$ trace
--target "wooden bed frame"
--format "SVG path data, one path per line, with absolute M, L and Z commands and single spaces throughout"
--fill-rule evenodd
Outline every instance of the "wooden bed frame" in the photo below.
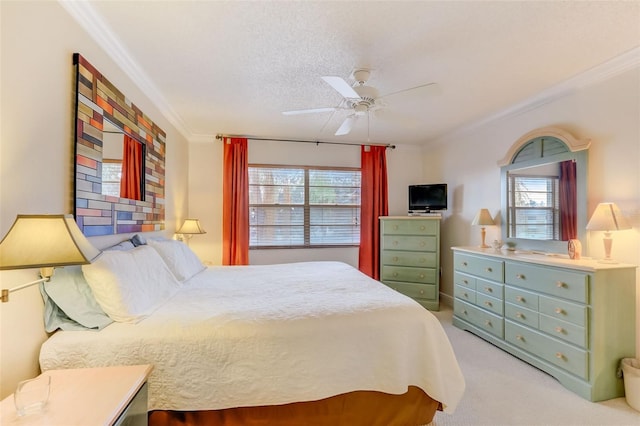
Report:
M 198 426 L 202 425 L 213 426 L 381 426 L 397 426 L 426 425 L 432 421 L 436 411 L 441 409 L 441 404 L 431 398 L 419 388 L 411 386 L 405 394 L 395 395 L 374 391 L 356 391 L 316 401 L 291 403 L 283 405 L 233 408 L 207 411 L 171 411 L 157 410 L 149 413 L 149 426 L 184 426 L 189 425 Z

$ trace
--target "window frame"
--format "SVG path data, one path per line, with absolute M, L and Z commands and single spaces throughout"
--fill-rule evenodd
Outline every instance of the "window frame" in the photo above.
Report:
M 358 232 L 358 243 L 330 244 L 311 244 L 311 208 L 326 206 L 322 204 L 309 204 L 309 172 L 313 170 L 346 171 L 361 173 L 361 167 L 318 166 L 298 165 L 270 164 L 250 163 L 248 166 L 249 170 L 253 168 L 292 169 L 300 169 L 304 171 L 304 204 L 252 204 L 249 198 L 249 210 L 254 207 L 292 206 L 293 207 L 303 208 L 303 212 L 304 244 L 272 245 L 251 245 L 251 239 L 249 242 L 249 250 L 276 249 L 306 249 L 329 248 L 339 248 L 360 247 L 360 232 Z M 339 208 L 352 209 L 356 208 L 360 210 L 360 214 L 357 219 L 357 226 L 359 231 L 361 224 L 361 212 L 362 204 L 360 198 L 360 204 L 329 205 L 334 208 Z M 252 225 L 249 222 L 249 227 L 256 226 L 272 226 L 270 225 Z M 362 181 L 360 181 L 360 192 L 362 187 Z
M 560 225 L 559 184 L 559 177 L 554 175 L 511 174 L 507 178 L 507 193 L 510 199 L 507 215 L 507 225 L 510 229 L 510 234 L 515 238 L 522 238 L 526 239 L 530 238 L 530 233 L 527 237 L 518 235 L 518 227 L 528 225 L 517 221 L 519 211 L 532 212 L 542 211 L 551 213 L 551 222 L 539 223 L 533 224 L 539 226 L 550 227 L 551 231 L 550 238 L 536 238 L 542 241 L 553 241 L 559 239 Z M 544 193 L 550 194 L 552 205 L 543 207 L 517 206 L 515 198 L 516 192 L 533 193 L 538 193 L 541 191 L 518 191 L 516 184 L 516 179 L 533 179 L 546 180 L 551 185 L 551 190 Z

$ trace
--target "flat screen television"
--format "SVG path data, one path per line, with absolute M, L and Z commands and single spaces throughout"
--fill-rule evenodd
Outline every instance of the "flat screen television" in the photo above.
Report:
M 447 209 L 447 184 L 441 183 L 439 184 L 431 184 L 409 185 L 408 189 L 409 209 L 410 212 L 427 212 Z

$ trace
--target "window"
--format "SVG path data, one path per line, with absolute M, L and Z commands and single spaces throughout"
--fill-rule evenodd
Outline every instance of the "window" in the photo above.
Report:
M 304 166 L 283 166 L 249 165 L 250 248 L 282 248 L 344 246 L 359 245 L 360 231 L 361 173 L 359 169 L 310 167 Z
M 110 196 L 119 197 L 121 189 L 120 186 L 122 171 L 122 161 L 118 160 L 103 160 L 102 167 L 102 187 L 101 194 Z
M 558 176 L 537 176 L 515 175 L 509 174 L 509 202 L 508 221 L 511 235 L 516 238 L 529 238 L 547 240 L 559 239 L 559 211 Z

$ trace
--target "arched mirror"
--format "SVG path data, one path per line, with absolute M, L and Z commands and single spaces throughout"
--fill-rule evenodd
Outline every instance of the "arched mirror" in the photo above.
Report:
M 73 57 L 76 73 L 75 184 L 74 214 L 79 227 L 86 236 L 91 236 L 164 230 L 164 215 L 165 133 L 134 104 L 84 58 L 76 53 Z
M 503 240 L 523 249 L 562 253 L 567 252 L 567 240 L 572 239 L 584 240 L 586 233 L 586 185 L 587 155 L 590 142 L 577 140 L 569 133 L 560 129 L 548 127 L 531 131 L 516 141 L 507 154 L 499 163 L 501 168 L 502 204 L 501 214 L 502 236 Z

